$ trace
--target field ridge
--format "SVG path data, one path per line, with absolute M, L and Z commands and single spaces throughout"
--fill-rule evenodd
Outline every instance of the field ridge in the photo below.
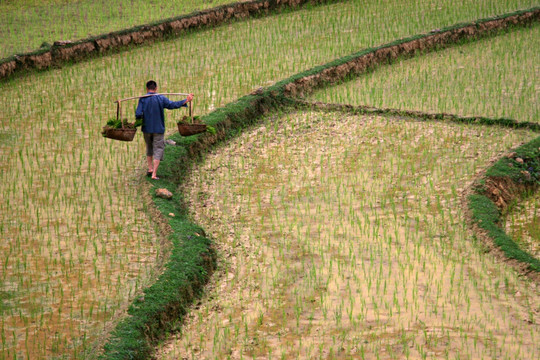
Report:
M 365 114 L 386 114 L 396 116 L 412 117 L 413 118 L 427 120 L 435 120 L 448 121 L 457 123 L 485 125 L 494 125 L 503 127 L 507 127 L 515 129 L 527 129 L 536 132 L 540 132 L 540 124 L 535 122 L 521 121 L 509 118 L 492 118 L 479 115 L 477 116 L 461 116 L 457 114 L 447 113 L 435 113 L 416 110 L 412 110 L 389 108 L 381 108 L 364 105 L 357 105 L 333 103 L 326 103 L 317 101 L 313 102 L 296 99 L 298 106 L 306 107 L 321 110 L 336 111 Z

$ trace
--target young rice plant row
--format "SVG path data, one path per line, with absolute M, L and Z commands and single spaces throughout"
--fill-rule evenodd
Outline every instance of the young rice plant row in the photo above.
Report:
M 0 314 L 1 358 L 40 358 L 50 356 L 81 356 L 131 300 L 135 292 L 151 280 L 162 250 L 152 225 L 145 212 L 139 175 L 144 155 L 140 138 L 129 144 L 104 140 L 99 134 L 102 124 L 116 113 L 113 100 L 142 93 L 144 84 L 150 78 L 156 79 L 162 91 L 190 91 L 196 94 L 195 113 L 201 114 L 223 105 L 258 87 L 363 48 L 458 22 L 529 7 L 531 1 L 462 1 L 458 7 L 454 1 L 437 4 L 426 0 L 417 2 L 357 1 L 312 8 L 272 17 L 247 21 L 187 35 L 180 39 L 156 44 L 62 68 L 33 74 L 2 83 L 0 87 L 6 95 L 0 101 L 0 154 L 4 160 L 0 165 L 0 189 L 3 199 L 0 205 Z M 176 115 L 167 118 L 167 128 L 173 131 Z M 130 118 L 134 109 L 129 107 L 125 111 Z

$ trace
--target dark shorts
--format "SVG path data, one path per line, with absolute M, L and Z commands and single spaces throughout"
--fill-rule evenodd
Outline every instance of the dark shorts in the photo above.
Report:
M 163 156 L 163 152 L 165 144 L 164 139 L 164 134 L 148 133 L 143 133 L 146 146 L 146 156 L 152 156 L 156 160 L 162 160 Z

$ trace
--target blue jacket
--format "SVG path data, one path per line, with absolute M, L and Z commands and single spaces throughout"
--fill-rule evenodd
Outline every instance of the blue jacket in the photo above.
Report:
M 143 118 L 142 132 L 147 133 L 154 133 L 163 134 L 165 131 L 165 127 L 164 108 L 171 109 L 175 109 L 186 106 L 187 100 L 176 101 L 172 101 L 162 95 L 158 94 L 156 95 L 139 99 L 138 105 L 135 114 L 137 119 Z

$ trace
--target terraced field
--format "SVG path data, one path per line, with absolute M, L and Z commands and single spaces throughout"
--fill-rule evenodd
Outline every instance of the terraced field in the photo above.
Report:
M 449 358 L 472 359 L 499 357 L 511 359 L 537 357 L 539 295 L 536 285 L 519 278 L 513 270 L 486 254 L 467 229 L 461 202 L 461 194 L 478 171 L 486 167 L 491 158 L 522 142 L 537 137 L 535 133 L 490 127 L 457 125 L 398 118 L 346 114 L 333 112 L 294 112 L 266 118 L 265 123 L 210 154 L 194 173 L 185 187 L 195 219 L 214 235 L 222 256 L 220 274 L 214 278 L 207 298 L 190 316 L 185 328 L 174 340 L 160 348 L 163 359 L 318 358 Z
M 193 208 L 206 201 L 221 218 L 206 229 L 220 249 L 220 271 L 213 284 L 226 290 L 242 282 L 239 292 L 223 293 L 223 308 L 193 315 L 188 330 L 222 322 L 206 340 L 188 334 L 176 344 L 164 344 L 169 354 L 211 358 L 253 356 L 339 357 L 346 353 L 388 356 L 449 356 L 467 348 L 466 357 L 537 355 L 538 295 L 535 285 L 518 278 L 516 274 L 482 255 L 481 247 L 470 242 L 456 201 L 462 183 L 468 181 L 496 155 L 534 136 L 532 132 L 419 123 L 409 120 L 304 112 L 270 116 L 263 127 L 235 141 L 242 153 L 239 158 L 221 158 L 232 170 L 244 161 L 235 173 L 223 173 L 230 186 L 219 198 L 210 190 L 223 178 L 207 179 L 208 189 L 194 189 Z M 428 2 L 350 1 L 302 9 L 190 33 L 175 39 L 39 73 L 32 73 L 0 83 L 6 95 L 0 102 L 4 111 L 0 113 L 0 189 L 3 199 L 0 205 L 0 331 L 1 341 L 0 358 L 93 358 L 103 339 L 143 287 L 154 281 L 168 255 L 169 242 L 157 232 L 148 211 L 147 184 L 141 180 L 143 165 L 142 141 L 126 144 L 102 139 L 98 132 L 115 111 L 113 100 L 141 93 L 148 78 L 156 79 L 162 91 L 189 91 L 196 94 L 195 114 L 206 114 L 259 87 L 364 48 L 459 22 L 530 7 L 532 1 L 471 1 L 436 3 Z M 255 296 L 249 308 L 238 308 L 234 297 Z M 526 83 L 529 94 L 517 105 L 533 101 L 535 92 Z M 179 113 L 168 115 L 167 127 L 172 131 Z M 518 39 L 533 35 L 537 28 L 519 31 Z M 525 63 L 536 72 L 534 58 Z M 513 102 L 521 93 L 507 95 Z M 441 135 L 448 140 L 433 144 Z M 461 303 L 462 295 L 473 305 Z M 257 276 L 244 276 L 249 269 Z M 537 116 L 537 105 L 529 115 Z M 299 141 L 307 136 L 312 143 Z

